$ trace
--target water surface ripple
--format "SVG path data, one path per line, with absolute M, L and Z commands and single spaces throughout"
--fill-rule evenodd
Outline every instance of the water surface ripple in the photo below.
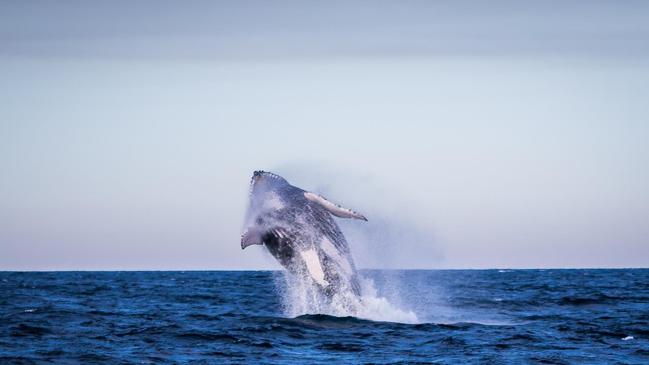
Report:
M 618 270 L 501 270 L 365 271 L 364 275 L 372 277 L 379 293 L 406 310 L 413 310 L 422 324 L 405 324 L 312 314 L 287 319 L 278 287 L 280 272 L 54 272 L 38 273 L 0 272 L 0 363 L 30 364 L 35 363 L 312 363 L 537 363 L 541 364 L 604 363 L 649 364 L 649 269 L 623 269 Z

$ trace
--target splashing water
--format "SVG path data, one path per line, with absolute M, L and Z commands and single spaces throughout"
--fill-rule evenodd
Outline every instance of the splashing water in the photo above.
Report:
M 325 298 L 310 278 L 294 275 L 282 270 L 282 275 L 276 277 L 276 284 L 280 294 L 285 315 L 289 317 L 296 317 L 307 314 L 322 314 L 340 317 L 346 317 L 350 316 L 373 321 L 390 322 L 413 324 L 420 323 L 416 314 L 409 310 L 403 310 L 390 303 L 387 298 L 379 296 L 373 280 L 359 274 L 359 280 L 361 287 L 361 297 L 356 296 L 351 290 L 340 292 L 332 298 Z
M 398 309 L 385 298 L 378 296 L 372 280 L 360 277 L 356 270 L 347 241 L 333 217 L 367 220 L 363 215 L 329 201 L 321 196 L 290 185 L 284 178 L 269 172 L 255 171 L 251 180 L 250 193 L 250 203 L 245 219 L 241 243 L 243 248 L 257 244 L 265 246 L 271 254 L 285 269 L 283 284 L 279 286 L 285 313 L 293 317 L 306 314 L 321 314 L 342 317 L 354 317 L 378 321 L 418 323 L 415 313 Z

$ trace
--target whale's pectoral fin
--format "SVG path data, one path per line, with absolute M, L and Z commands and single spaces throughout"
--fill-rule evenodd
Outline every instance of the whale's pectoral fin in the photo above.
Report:
M 241 237 L 241 244 L 242 250 L 249 246 L 254 245 L 261 245 L 263 242 L 263 237 L 266 231 L 260 227 L 253 227 L 245 230 Z
M 342 207 L 341 206 L 331 202 L 325 198 L 317 194 L 310 192 L 304 192 L 304 197 L 310 201 L 318 204 L 335 216 L 342 218 L 353 218 L 362 220 L 367 221 L 367 219 L 362 215 L 350 209 Z

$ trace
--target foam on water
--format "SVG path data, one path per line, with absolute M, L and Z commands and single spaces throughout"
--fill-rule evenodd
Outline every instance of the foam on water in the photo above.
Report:
M 370 296 L 364 295 L 361 299 L 357 314 L 358 318 L 366 319 L 376 321 L 394 322 L 399 323 L 416 324 L 420 322 L 416 314 L 412 311 L 400 309 L 393 305 L 384 297 Z
M 372 279 L 360 276 L 361 294 L 360 298 L 350 290 L 339 293 L 330 298 L 323 296 L 313 282 L 307 277 L 299 277 L 285 272 L 282 276 L 282 282 L 278 282 L 285 314 L 289 317 L 296 317 L 308 314 L 322 314 L 340 317 L 353 317 L 375 321 L 415 324 L 420 322 L 415 312 L 399 308 L 385 298 L 378 295 Z

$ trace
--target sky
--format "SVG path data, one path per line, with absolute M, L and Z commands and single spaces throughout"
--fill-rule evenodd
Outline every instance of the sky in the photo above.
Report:
M 312 2 L 220 1 L 216 2 L 106 1 L 2 1 L 0 11 L 0 270 L 154 270 L 279 269 L 279 265 L 259 246 L 241 250 L 239 243 L 251 173 L 258 169 L 274 171 L 297 185 L 364 214 L 370 222 L 339 220 L 359 268 L 424 268 L 649 267 L 649 2 L 634 1 L 547 1 L 534 3 L 513 1 L 394 1 Z

